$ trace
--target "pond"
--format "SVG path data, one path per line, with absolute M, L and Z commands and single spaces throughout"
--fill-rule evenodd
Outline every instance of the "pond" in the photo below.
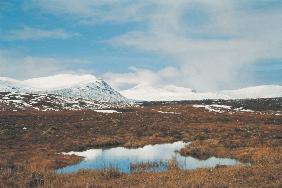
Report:
M 68 155 L 75 155 L 80 156 L 85 158 L 79 163 L 55 170 L 59 173 L 70 173 L 78 171 L 84 169 L 97 169 L 114 168 L 122 172 L 128 173 L 135 172 L 142 169 L 147 172 L 155 172 L 164 171 L 168 169 L 170 164 L 174 163 L 178 167 L 182 169 L 189 169 L 206 168 L 215 167 L 218 165 L 233 165 L 240 164 L 240 162 L 236 160 L 228 158 L 220 158 L 212 157 L 206 160 L 200 160 L 189 156 L 185 157 L 180 155 L 177 151 L 189 144 L 181 141 L 172 143 L 152 145 L 147 145 L 141 148 L 131 148 L 117 147 L 106 149 L 92 149 L 80 152 L 74 152 L 62 153 Z

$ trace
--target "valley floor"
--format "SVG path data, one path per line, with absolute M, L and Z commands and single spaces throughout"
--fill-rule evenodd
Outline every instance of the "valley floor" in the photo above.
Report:
M 273 100 L 267 99 L 244 101 L 216 101 L 218 106 L 214 105 L 214 101 L 155 103 L 146 103 L 136 107 L 119 109 L 120 113 L 102 113 L 89 110 L 48 112 L 32 111 L 0 111 L 0 187 L 282 187 L 282 181 L 282 98 Z M 188 155 L 202 159 L 212 156 L 234 158 L 251 165 L 221 166 L 212 169 L 182 170 L 175 167 L 165 172 L 124 174 L 112 169 L 108 169 L 97 171 L 91 170 L 65 175 L 54 174 L 54 169 L 78 162 L 82 159 L 76 156 L 63 155 L 58 153 L 70 151 L 80 151 L 93 148 L 116 146 L 137 147 L 152 144 L 172 142 L 180 140 L 193 143 L 180 151 L 182 155 Z M 240 107 L 243 107 L 249 111 L 239 111 Z M 225 107 L 229 105 L 235 108 Z

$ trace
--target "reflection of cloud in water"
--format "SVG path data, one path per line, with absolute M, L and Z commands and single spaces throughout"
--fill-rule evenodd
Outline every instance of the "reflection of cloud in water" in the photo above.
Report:
M 121 172 L 130 172 L 130 163 L 151 162 L 155 162 L 166 161 L 171 159 L 175 157 L 177 163 L 180 168 L 187 169 L 203 168 L 210 167 L 214 167 L 217 165 L 230 165 L 239 164 L 239 162 L 235 160 L 226 158 L 218 158 L 212 157 L 206 160 L 199 160 L 192 157 L 184 157 L 174 152 L 177 150 L 179 150 L 184 147 L 188 144 L 181 141 L 168 144 L 148 145 L 141 148 L 135 148 L 131 149 L 122 147 L 118 147 L 109 149 L 91 149 L 86 151 L 80 152 L 69 152 L 63 154 L 72 155 L 76 155 L 81 156 L 86 158 L 83 161 L 77 164 L 68 166 L 64 168 L 58 170 L 59 173 L 68 173 L 77 171 L 81 169 L 98 169 L 110 167 L 114 167 L 118 168 Z M 159 170 L 166 170 L 164 169 L 156 169 Z
M 63 152 L 64 155 L 76 155 L 81 157 L 85 157 L 85 160 L 93 160 L 95 159 L 102 154 L 103 150 L 101 149 L 89 149 L 91 150 L 87 150 L 82 152 L 73 152 L 75 151 L 67 152 L 68 153 Z
M 173 152 L 182 148 L 188 144 L 181 141 L 177 142 L 175 142 L 171 144 L 163 144 L 151 145 L 147 145 L 141 148 L 135 148 L 131 149 L 122 147 L 118 147 L 109 149 L 92 149 L 81 152 L 72 152 L 64 153 L 62 154 L 71 155 L 75 155 L 83 157 L 85 157 L 85 160 L 94 160 L 99 157 L 102 156 L 107 159 L 112 158 L 133 158 L 137 160 L 148 160 L 159 159 L 166 160 L 171 159 L 171 156 Z
M 141 148 L 131 149 L 121 147 L 117 148 L 114 148 L 107 150 L 104 151 L 105 155 L 113 157 L 121 157 L 134 158 L 137 160 L 150 160 L 163 159 L 163 160 L 167 159 L 171 159 L 171 156 L 173 152 L 180 149 L 186 145 L 184 142 L 174 142 L 176 143 L 168 144 L 148 145 Z

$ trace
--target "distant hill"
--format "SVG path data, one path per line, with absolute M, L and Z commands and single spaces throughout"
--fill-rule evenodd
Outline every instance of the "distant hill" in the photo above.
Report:
M 215 92 L 197 92 L 189 88 L 179 87 L 171 85 L 159 87 L 144 84 L 140 84 L 130 89 L 122 91 L 121 92 L 124 96 L 131 99 L 149 101 L 169 101 L 192 100 L 215 99 L 240 99 L 263 98 L 269 98 L 282 97 L 282 86 L 278 85 L 266 85 L 250 87 L 236 90 L 226 90 Z

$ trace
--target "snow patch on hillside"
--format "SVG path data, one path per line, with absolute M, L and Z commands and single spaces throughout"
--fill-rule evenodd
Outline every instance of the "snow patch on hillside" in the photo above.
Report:
M 115 110 L 93 110 L 99 113 L 111 113 L 109 114 L 116 113 L 121 113 L 123 112 L 119 112 Z
M 194 108 L 203 108 L 209 111 L 210 112 L 214 112 L 219 113 L 230 112 L 228 113 L 233 114 L 233 111 L 238 112 L 255 112 L 255 111 L 248 109 L 244 109 L 243 107 L 237 108 L 234 109 L 232 106 L 224 105 L 215 104 L 207 105 L 201 104 L 203 105 L 193 105 Z
M 114 110 L 104 110 L 110 108 L 118 108 L 123 106 L 119 104 L 112 104 L 94 101 L 84 100 L 86 99 L 72 98 L 65 98 L 57 95 L 49 94 L 38 94 L 18 93 L 0 92 L 0 111 L 12 110 L 13 111 L 32 110 L 45 111 L 49 111 L 72 110 L 91 110 L 104 109 L 100 112 L 114 113 Z

